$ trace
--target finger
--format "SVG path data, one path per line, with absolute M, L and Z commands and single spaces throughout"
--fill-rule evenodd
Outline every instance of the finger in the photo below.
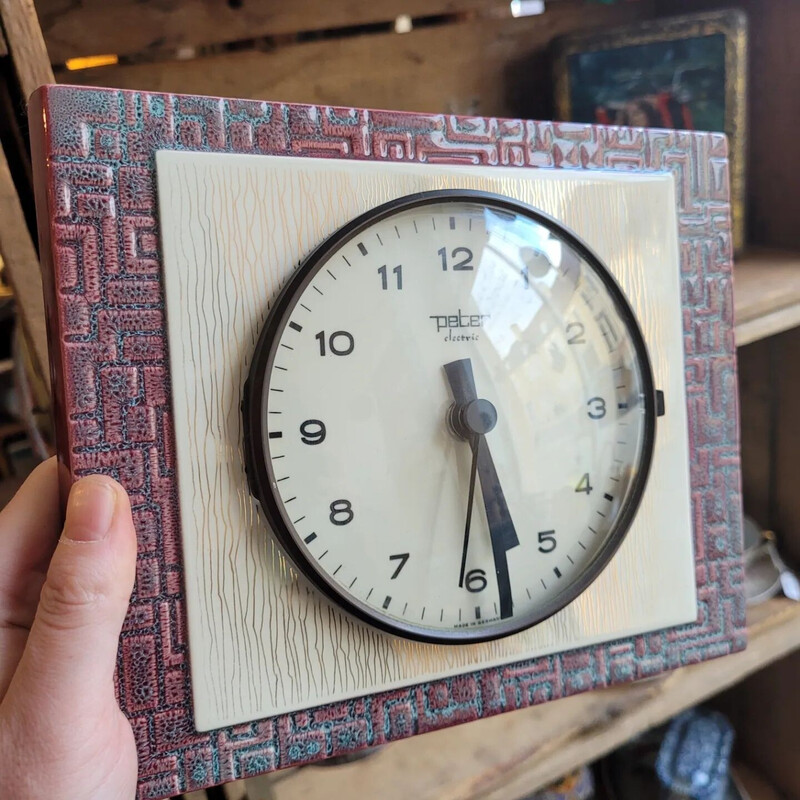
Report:
M 49 561 L 56 544 L 59 530 L 57 472 L 55 459 L 51 459 L 35 469 L 14 497 L 0 513 L 0 698 L 4 697 L 9 683 L 22 655 L 36 610 Z
M 54 553 L 41 594 L 39 606 L 23 655 L 8 692 L 13 701 L 25 696 L 35 703 L 38 698 L 47 698 L 49 713 L 65 719 L 77 708 L 91 709 L 113 698 L 113 676 L 119 636 L 134 581 L 136 553 L 136 541 L 129 500 L 123 488 L 109 477 L 94 474 L 76 483 L 70 494 L 63 534 Z
M 29 627 L 37 604 L 42 581 L 57 541 L 60 528 L 58 502 L 57 465 L 53 457 L 35 469 L 12 499 L 0 513 L 0 614 L 4 618 L 10 614 L 12 623 Z M 29 611 L 27 621 L 26 614 L 10 613 Z

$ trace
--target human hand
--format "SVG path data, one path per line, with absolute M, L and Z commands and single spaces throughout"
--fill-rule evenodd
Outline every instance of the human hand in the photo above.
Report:
M 56 461 L 52 459 L 37 468 L 0 515 L 0 797 L 12 800 L 132 800 L 136 792 L 137 760 L 132 729 L 116 703 L 113 683 L 119 635 L 134 584 L 136 541 L 129 500 L 123 488 L 109 477 L 94 475 L 82 479 L 71 488 L 64 528 L 60 538 Z

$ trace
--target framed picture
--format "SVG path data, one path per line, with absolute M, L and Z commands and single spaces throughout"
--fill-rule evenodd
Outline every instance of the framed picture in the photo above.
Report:
M 730 139 L 730 172 L 734 246 L 739 251 L 744 244 L 747 53 L 747 27 L 744 13 L 737 11 L 724 11 L 665 19 L 623 28 L 563 38 L 556 43 L 555 65 L 557 118 L 569 121 L 656 128 L 723 131 Z

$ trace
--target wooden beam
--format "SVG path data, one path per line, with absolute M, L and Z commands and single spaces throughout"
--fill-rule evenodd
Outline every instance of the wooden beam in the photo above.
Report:
M 494 115 L 528 116 L 546 113 L 550 82 L 547 49 L 553 37 L 578 29 L 604 24 L 618 24 L 647 17 L 653 0 L 610 6 L 561 1 L 540 17 L 456 23 L 417 29 L 407 34 L 377 34 L 283 46 L 269 52 L 250 51 L 229 53 L 186 61 L 158 62 L 99 68 L 58 74 L 59 81 L 137 89 L 404 110 Z
M 31 346 L 34 367 L 46 386 L 49 386 L 48 353 L 41 273 L 38 256 L 29 232 L 3 149 L 0 144 L 0 256 L 4 260 L 5 270 L 14 291 L 18 310 L 26 337 Z
M 23 98 L 27 100 L 36 88 L 41 85 L 54 82 L 53 74 L 35 8 L 32 0 L 0 0 L 0 21 L 17 76 Z
M 390 800 L 518 800 L 584 763 L 590 763 L 636 735 L 663 722 L 683 710 L 727 688 L 767 664 L 800 647 L 800 605 L 780 598 L 750 610 L 750 643 L 745 651 L 717 660 L 687 667 L 654 679 L 612 689 L 588 693 L 393 743 L 360 762 L 333 767 L 299 769 L 284 777 L 278 772 L 269 787 L 273 800 L 327 800 L 331 797 L 379 797 Z
M 736 260 L 734 271 L 734 298 L 737 346 L 743 346 L 800 325 L 800 253 L 763 249 L 752 249 Z
M 311 0 L 276 2 L 272 0 L 244 0 L 238 3 L 227 0 L 170 0 L 86 0 L 76 3 L 65 0 L 37 0 L 36 4 L 53 64 L 65 63 L 68 58 L 98 54 L 134 55 L 170 51 L 300 32 L 391 22 L 402 14 L 414 17 L 473 13 L 510 15 L 508 0 L 350 0 L 346 2 Z

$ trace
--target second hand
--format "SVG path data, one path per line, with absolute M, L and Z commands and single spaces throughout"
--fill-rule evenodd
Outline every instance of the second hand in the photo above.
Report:
M 473 436 L 470 441 L 471 446 L 473 450 L 473 455 L 471 467 L 466 520 L 461 563 L 459 581 L 459 587 L 463 589 L 468 550 L 471 521 L 473 510 L 479 447 L 478 436 Z

